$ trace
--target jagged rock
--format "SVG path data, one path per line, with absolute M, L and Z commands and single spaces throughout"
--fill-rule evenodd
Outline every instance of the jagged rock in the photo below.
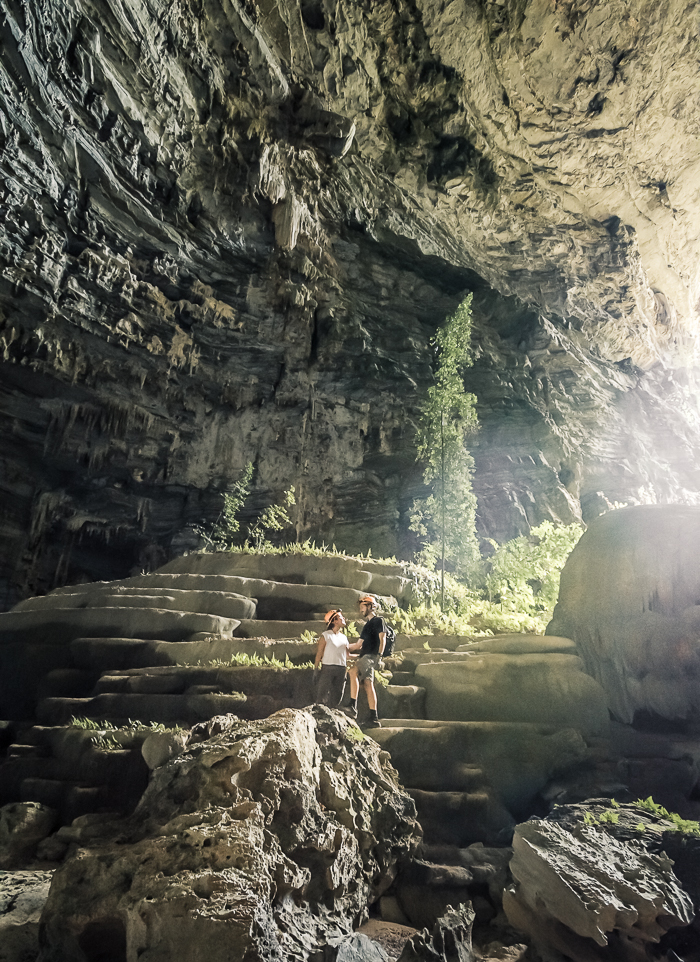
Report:
M 510 867 L 515 883 L 504 895 L 503 907 L 511 924 L 529 935 L 542 952 L 557 951 L 576 962 L 592 962 L 627 956 L 626 949 L 644 959 L 644 947 L 675 926 L 686 926 L 694 919 L 693 902 L 673 873 L 671 860 L 645 837 L 646 820 L 630 806 L 610 807 L 590 805 L 558 809 L 550 820 L 533 819 L 516 827 L 513 843 L 513 857 Z
M 474 919 L 474 913 L 470 904 L 462 904 L 450 908 L 435 924 L 431 933 L 426 929 L 412 937 L 406 944 L 398 962 L 473 962 L 471 930 Z
M 52 871 L 20 871 L 10 872 L 0 871 L 0 962 L 35 962 L 39 949 L 39 925 L 41 913 L 49 892 L 52 875 Z
M 193 747 L 156 771 L 132 820 L 105 826 L 103 837 L 78 850 L 58 869 L 43 917 L 42 962 L 81 960 L 107 939 L 150 960 L 199 955 L 257 959 L 305 960 L 310 952 L 351 932 L 352 925 L 387 888 L 395 874 L 397 860 L 416 843 L 418 829 L 412 802 L 397 785 L 394 771 L 373 741 L 356 738 L 346 717 L 318 707 L 311 711 L 283 710 L 261 724 L 243 723 Z
M 0 808 L 0 869 L 14 868 L 20 866 L 33 857 L 39 843 L 51 833 L 57 824 L 57 812 L 48 806 L 32 801 L 10 803 Z
M 355 933 L 336 944 L 330 944 L 324 954 L 324 962 L 388 962 L 388 955 L 380 945 L 362 933 Z
M 631 722 L 637 712 L 647 712 L 673 720 L 696 716 L 700 707 L 700 692 L 695 678 L 700 667 L 700 643 L 698 639 L 700 587 L 700 508 L 677 505 L 651 505 L 613 511 L 593 522 L 569 557 L 562 573 L 559 600 L 546 633 L 564 634 L 574 639 L 588 673 L 597 679 L 605 691 L 612 712 L 622 721 Z

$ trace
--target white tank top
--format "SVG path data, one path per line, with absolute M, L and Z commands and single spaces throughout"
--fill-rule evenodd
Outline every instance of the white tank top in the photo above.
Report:
M 347 651 L 350 643 L 344 633 L 340 632 L 334 633 L 330 631 L 326 631 L 321 634 L 326 642 L 324 652 L 321 661 L 323 665 L 333 665 L 346 666 L 347 660 Z

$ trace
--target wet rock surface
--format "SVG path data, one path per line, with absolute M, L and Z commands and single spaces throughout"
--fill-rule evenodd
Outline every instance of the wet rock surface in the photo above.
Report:
M 610 502 L 696 499 L 694 334 L 697 317 L 697 266 L 692 239 L 697 215 L 697 104 L 695 98 L 694 7 L 685 0 L 588 5 L 420 3 L 199 3 L 86 0 L 25 5 L 6 0 L 2 5 L 2 215 L 0 314 L 3 500 L 0 594 L 3 607 L 57 584 L 116 577 L 155 567 L 197 542 L 192 526 L 219 516 L 222 493 L 250 459 L 258 469 L 246 520 L 295 484 L 294 533 L 385 555 L 407 548 L 407 510 L 422 484 L 412 445 L 419 396 L 430 381 L 428 339 L 469 288 L 474 291 L 475 364 L 468 381 L 478 398 L 482 430 L 473 443 L 482 532 L 502 540 L 543 519 L 591 518 Z

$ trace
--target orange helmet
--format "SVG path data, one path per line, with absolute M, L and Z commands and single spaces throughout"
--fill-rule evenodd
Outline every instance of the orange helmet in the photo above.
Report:
M 371 604 L 373 608 L 377 608 L 378 604 L 377 600 L 374 596 L 366 595 L 359 599 L 359 604 L 367 603 Z
M 346 620 L 343 615 L 341 609 L 332 609 L 328 611 L 324 617 L 324 620 L 329 627 L 332 625 L 335 616 L 339 616 L 342 627 L 346 625 Z

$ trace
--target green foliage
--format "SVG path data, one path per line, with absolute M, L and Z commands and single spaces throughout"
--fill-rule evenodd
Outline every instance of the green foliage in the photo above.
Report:
M 466 439 L 476 428 L 475 396 L 465 391 L 463 377 L 465 369 L 473 363 L 470 347 L 471 329 L 471 294 L 464 299 L 453 316 L 447 319 L 431 341 L 436 357 L 434 380 L 421 407 L 416 435 L 417 455 L 424 465 L 424 480 L 431 492 L 425 500 L 414 502 L 409 527 L 419 536 L 422 546 L 419 558 L 425 564 L 435 563 L 439 556 L 442 578 L 441 592 L 444 597 L 444 574 L 446 560 L 458 575 L 465 575 L 479 557 L 475 528 L 476 501 L 472 489 L 473 461 L 465 445 Z
M 658 817 L 670 821 L 675 827 L 675 829 L 683 834 L 688 834 L 700 836 L 700 822 L 682 818 L 678 813 L 670 812 L 662 806 L 654 802 L 653 798 L 650 795 L 646 800 L 638 799 L 632 804 Z
M 223 506 L 220 516 L 211 527 L 200 525 L 195 529 L 203 540 L 206 549 L 219 551 L 226 550 L 234 550 L 240 542 L 240 524 L 239 515 L 250 493 L 254 469 L 253 464 L 249 461 L 245 466 L 240 478 L 234 482 L 223 496 Z M 267 506 L 252 525 L 248 527 L 243 548 L 257 552 L 266 551 L 273 547 L 268 539 L 268 533 L 282 530 L 292 524 L 288 511 L 296 503 L 293 485 L 284 492 L 283 504 Z
M 77 716 L 71 716 L 70 726 L 95 733 L 90 740 L 93 746 L 102 751 L 108 751 L 127 750 L 134 746 L 134 737 L 144 733 L 165 732 L 178 732 L 184 730 L 178 726 L 167 726 L 157 722 L 144 722 L 129 719 L 127 726 L 118 726 L 106 720 L 98 720 Z
M 360 634 L 355 621 L 348 621 L 345 628 L 344 632 L 349 640 L 358 639 Z
M 246 667 L 297 670 L 313 668 L 313 663 L 309 661 L 299 664 L 293 663 L 286 654 L 283 662 L 275 657 L 263 656 L 241 652 L 235 652 L 227 659 L 214 659 L 196 662 L 198 667 L 224 668 L 237 667 Z M 311 640 L 316 640 L 314 635 Z
M 285 491 L 284 498 L 284 503 L 280 505 L 270 505 L 264 509 L 263 513 L 249 529 L 246 544 L 251 543 L 256 551 L 262 551 L 269 543 L 267 536 L 268 532 L 280 531 L 293 523 L 288 514 L 288 509 L 296 504 L 293 485 Z
M 124 746 L 113 736 L 102 734 L 95 734 L 90 740 L 93 746 L 101 750 L 106 751 L 124 750 Z
M 301 633 L 299 637 L 301 642 L 308 644 L 315 643 L 317 636 L 313 631 L 306 630 Z
M 502 545 L 491 541 L 495 553 L 485 562 L 484 585 L 489 601 L 497 601 L 504 611 L 537 613 L 543 611 L 551 612 L 557 600 L 560 574 L 567 557 L 583 533 L 579 524 L 559 525 L 546 521 L 531 530 L 530 534 L 520 536 Z
M 106 721 L 99 721 L 81 716 L 72 716 L 70 720 L 70 726 L 86 730 L 115 730 L 115 726 L 111 723 Z
M 617 812 L 609 811 L 603 812 L 597 817 L 587 810 L 584 815 L 583 822 L 584 826 L 592 826 L 610 824 L 619 824 L 619 815 Z
M 352 740 L 357 742 L 361 742 L 365 741 L 367 737 L 358 726 L 350 725 L 346 730 L 347 736 Z

